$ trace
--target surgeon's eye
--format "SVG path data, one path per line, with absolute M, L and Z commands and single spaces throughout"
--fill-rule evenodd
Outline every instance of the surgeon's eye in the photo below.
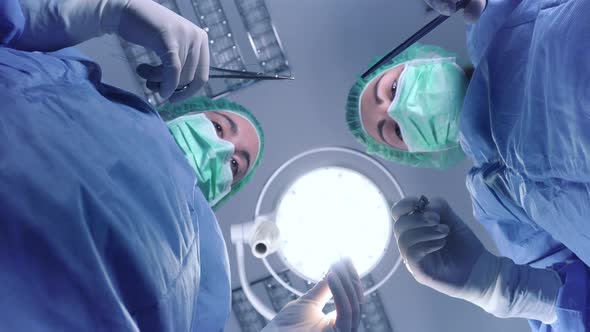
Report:
M 239 164 L 237 160 L 233 158 L 232 159 L 230 163 L 231 168 L 233 176 L 235 177 L 237 175 L 239 168 Z
M 218 136 L 219 137 L 223 137 L 223 128 L 216 122 L 212 121 L 213 124 L 215 129 Z
M 396 135 L 400 138 L 399 139 L 403 141 L 402 132 L 401 134 L 401 129 L 397 123 L 395 125 L 395 131 Z
M 397 80 L 395 80 L 392 85 L 391 89 L 392 93 L 392 97 L 391 99 L 393 100 L 395 98 L 397 90 L 397 86 L 398 84 Z

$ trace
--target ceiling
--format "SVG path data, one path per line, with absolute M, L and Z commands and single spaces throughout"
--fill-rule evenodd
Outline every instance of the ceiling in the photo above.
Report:
M 344 121 L 344 109 L 347 93 L 356 76 L 367 67 L 368 63 L 398 44 L 423 25 L 433 14 L 427 14 L 424 2 L 417 0 L 301 0 L 295 1 L 267 0 L 275 26 L 278 32 L 296 80 L 287 82 L 262 82 L 227 96 L 253 110 L 265 129 L 267 150 L 263 161 L 250 184 L 217 212 L 218 219 L 228 244 L 233 286 L 239 287 L 234 250 L 231 246 L 229 232 L 230 225 L 251 220 L 256 200 L 262 186 L 271 173 L 285 161 L 296 154 L 311 148 L 335 145 L 362 149 L 347 132 Z M 465 302 L 442 295 L 415 282 L 403 266 L 380 291 L 387 313 L 395 331 L 419 332 L 424 331 L 530 331 L 525 320 L 500 320 Z M 485 244 L 491 248 L 491 243 L 472 218 L 469 197 L 465 187 L 465 176 L 470 166 L 468 161 L 452 169 L 444 171 L 415 169 L 390 163 L 386 166 L 397 178 L 408 195 L 444 196 L 456 210 L 481 236 Z M 107 36 L 81 44 L 80 49 L 101 64 L 106 82 L 137 93 L 142 92 L 116 38 Z M 452 18 L 423 40 L 437 44 L 457 53 L 466 61 L 464 24 L 458 19 Z M 268 276 L 264 266 L 249 256 L 247 261 L 249 280 Z M 233 318 L 228 327 L 228 332 L 239 331 Z M 221 0 L 224 7 L 232 5 L 233 0 Z

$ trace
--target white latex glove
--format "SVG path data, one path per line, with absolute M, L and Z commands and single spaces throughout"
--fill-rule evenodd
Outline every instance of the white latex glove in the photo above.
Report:
M 479 306 L 488 312 L 502 318 L 517 317 L 538 320 L 551 324 L 556 318 L 554 306 L 560 288 L 562 284 L 559 276 L 555 271 L 547 269 L 537 269 L 524 265 L 518 265 L 508 258 L 495 256 L 487 251 L 476 236 L 442 199 L 432 199 L 424 211 L 411 214 L 419 198 L 410 197 L 399 201 L 392 209 L 392 214 L 395 220 L 394 231 L 401 254 L 408 269 L 418 282 L 450 296 L 466 300 Z
M 209 74 L 209 56 L 208 37 L 205 31 L 184 18 L 151 0 L 123 0 L 127 3 L 123 10 L 117 30 L 119 35 L 127 41 L 143 46 L 154 51 L 160 58 L 162 62 L 161 66 L 153 67 L 146 64 L 140 65 L 137 69 L 138 74 L 147 80 L 147 87 L 159 93 L 162 98 L 175 102 L 185 99 L 193 95 L 207 82 Z M 176 89 L 188 86 L 187 88 L 175 94 Z M 115 21 L 112 25 L 117 26 Z
M 34 51 L 51 51 L 71 46 L 106 33 L 117 33 L 127 41 L 143 46 L 156 52 L 162 61 L 162 65 L 155 67 L 144 65 L 138 66 L 138 74 L 147 79 L 149 88 L 156 91 L 164 98 L 174 102 L 190 97 L 200 89 L 208 79 L 209 71 L 209 55 L 207 34 L 194 24 L 166 8 L 151 0 L 19 0 L 26 20 L 24 31 L 14 44 L 15 48 Z M 187 88 L 176 94 L 175 90 L 189 84 Z
M 261 332 L 356 332 L 359 326 L 364 298 L 361 282 L 357 273 L 350 261 L 346 260 L 333 265 L 326 277 L 300 298 L 287 304 Z M 322 310 L 333 294 L 337 315 L 325 315 Z
M 463 13 L 463 18 L 466 23 L 472 23 L 476 21 L 480 17 L 484 10 L 487 4 L 487 0 L 471 0 L 469 4 L 464 8 Z M 455 12 L 456 4 L 459 0 L 424 0 L 428 5 L 441 14 L 449 16 L 453 15 Z

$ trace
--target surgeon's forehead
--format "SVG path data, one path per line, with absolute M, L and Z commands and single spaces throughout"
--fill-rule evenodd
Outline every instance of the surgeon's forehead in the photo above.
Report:
M 230 113 L 246 121 L 253 127 L 259 137 L 260 135 L 256 127 L 252 120 L 245 116 L 237 112 L 231 110 L 219 109 L 213 109 L 211 110 L 205 110 L 195 111 L 185 114 L 186 115 L 199 114 L 216 113 L 221 114 L 226 113 Z
M 254 129 L 257 133 L 259 135 L 255 125 L 252 121 L 252 120 L 240 113 L 230 110 L 218 110 L 215 112 L 221 112 L 230 113 L 248 122 Z

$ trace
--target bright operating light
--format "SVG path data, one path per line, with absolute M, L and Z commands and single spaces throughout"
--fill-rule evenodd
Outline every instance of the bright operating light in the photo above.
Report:
M 279 229 L 282 246 L 279 253 L 285 264 L 301 276 L 311 281 L 319 281 L 327 271 L 331 264 L 343 257 L 350 257 L 360 275 L 363 276 L 370 272 L 378 263 L 387 249 L 391 235 L 391 224 L 388 206 L 386 199 L 373 182 L 363 175 L 350 169 L 338 167 L 326 167 L 312 170 L 299 178 L 288 188 L 278 204 L 276 222 Z

